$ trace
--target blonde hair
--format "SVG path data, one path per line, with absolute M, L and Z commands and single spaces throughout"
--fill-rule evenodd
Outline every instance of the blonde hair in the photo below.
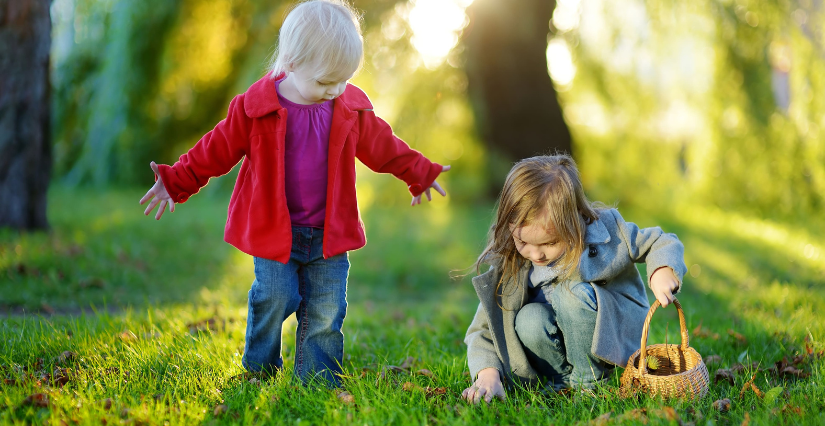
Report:
M 305 65 L 314 66 L 317 70 L 316 79 L 337 81 L 347 79 L 361 68 L 363 57 L 363 39 L 360 25 L 361 15 L 344 0 L 313 0 L 300 3 L 289 12 L 280 30 L 278 44 L 271 58 L 268 69 L 272 79 L 289 70 Z
M 548 229 L 554 229 L 560 240 L 566 243 L 566 249 L 555 265 L 560 271 L 560 278 L 567 278 L 576 270 L 585 245 L 584 240 L 586 226 L 599 218 L 598 210 L 606 206 L 600 203 L 592 203 L 586 198 L 575 162 L 568 154 L 527 158 L 517 162 L 507 176 L 499 198 L 494 221 L 488 233 L 487 245 L 473 266 L 479 273 L 482 264 L 494 265 L 501 270 L 501 278 L 497 285 L 496 294 L 504 283 L 517 276 L 518 271 L 528 260 L 521 256 L 514 243 L 511 225 L 517 228 L 545 220 L 541 225 Z

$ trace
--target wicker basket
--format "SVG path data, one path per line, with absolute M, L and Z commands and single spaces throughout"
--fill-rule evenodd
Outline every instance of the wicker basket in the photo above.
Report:
M 639 390 L 653 396 L 659 395 L 664 398 L 678 398 L 699 399 L 707 394 L 710 376 L 700 354 L 689 346 L 689 337 L 682 308 L 677 299 L 673 302 L 678 311 L 682 341 L 681 345 L 671 344 L 658 344 L 647 346 L 647 341 L 650 322 L 653 314 L 660 305 L 658 300 L 652 304 L 645 320 L 641 340 L 640 350 L 635 352 L 629 359 L 625 370 L 621 378 L 622 389 L 627 395 Z M 656 370 L 650 369 L 645 361 L 648 356 L 654 357 L 658 360 L 659 366 Z

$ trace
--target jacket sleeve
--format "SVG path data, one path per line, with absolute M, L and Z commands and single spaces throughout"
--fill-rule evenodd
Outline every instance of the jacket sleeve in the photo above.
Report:
M 419 152 L 411 148 L 402 140 L 393 134 L 392 130 L 388 123 L 376 116 L 373 111 L 359 111 L 359 139 L 356 151 L 356 157 L 364 164 L 372 170 L 379 173 L 389 173 L 406 183 L 413 196 L 418 196 L 430 187 L 442 170 L 442 166 L 432 162 Z
M 167 191 L 176 203 L 183 203 L 192 195 L 196 193 L 207 184 L 210 178 L 225 175 L 248 153 L 249 141 L 249 133 L 251 129 L 251 119 L 245 114 L 243 104 L 243 95 L 238 95 L 230 103 L 226 119 L 220 121 L 215 128 L 206 134 L 186 153 L 180 156 L 179 160 L 172 166 L 164 165 L 159 165 L 159 174 Z
M 610 210 L 616 221 L 620 233 L 627 246 L 631 258 L 635 263 L 646 262 L 648 285 L 650 285 L 650 277 L 658 269 L 662 267 L 671 267 L 679 282 L 679 287 L 674 294 L 681 290 L 682 281 L 687 270 L 684 260 L 684 246 L 675 234 L 664 232 L 660 227 L 640 228 L 634 223 L 625 222 L 617 210 Z
M 492 340 L 489 328 L 487 315 L 481 303 L 479 303 L 478 309 L 470 326 L 466 334 L 464 341 L 468 348 L 468 366 L 470 371 L 471 377 L 475 380 L 479 372 L 484 369 L 489 367 L 496 368 L 501 376 L 506 377 L 503 373 L 503 366 L 495 348 L 495 344 Z

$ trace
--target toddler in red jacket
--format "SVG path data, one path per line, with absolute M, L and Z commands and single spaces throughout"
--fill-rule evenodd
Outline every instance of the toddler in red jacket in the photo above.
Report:
M 302 2 L 287 15 L 279 34 L 278 47 L 267 75 L 231 101 L 227 116 L 172 166 L 151 164 L 157 182 L 139 202 L 151 201 L 144 212 L 147 216 L 157 205 L 156 219 L 160 219 L 167 206 L 173 213 L 176 203 L 183 203 L 213 177 L 227 174 L 239 161 L 243 160 L 229 205 L 224 240 L 253 257 L 255 278 L 248 295 L 248 315 L 243 365 L 247 370 L 271 375 L 282 369 L 281 338 L 282 322 L 293 313 L 297 315 L 295 373 L 304 382 L 316 377 L 337 386 L 343 353 L 342 327 L 346 312 L 346 287 L 349 264 L 347 252 L 362 247 L 366 242 L 355 194 L 355 158 L 376 172 L 390 173 L 406 183 L 412 195 L 412 205 L 420 204 L 422 194 L 431 199 L 430 188 L 446 197 L 435 178 L 450 167 L 433 163 L 394 135 L 389 125 L 375 115 L 368 97 L 357 87 L 346 82 L 359 70 L 363 59 L 363 44 L 358 14 L 344 1 L 316 0 Z

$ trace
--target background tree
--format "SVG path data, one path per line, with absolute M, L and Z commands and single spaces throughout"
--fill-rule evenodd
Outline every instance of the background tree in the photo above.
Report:
M 49 124 L 49 74 L 51 35 L 50 0 L 3 0 L 0 4 L 0 86 L 0 227 L 5 226 L 21 229 L 47 228 L 46 197 L 51 168 L 51 152 Z
M 563 117 L 553 84 L 549 76 L 546 55 L 550 20 L 555 6 L 555 1 L 539 0 L 517 0 L 505 2 L 496 0 L 477 0 L 466 10 L 471 23 L 465 30 L 467 60 L 466 69 L 469 81 L 468 89 L 482 137 L 494 150 L 505 154 L 510 161 L 556 150 L 571 153 L 571 136 Z

